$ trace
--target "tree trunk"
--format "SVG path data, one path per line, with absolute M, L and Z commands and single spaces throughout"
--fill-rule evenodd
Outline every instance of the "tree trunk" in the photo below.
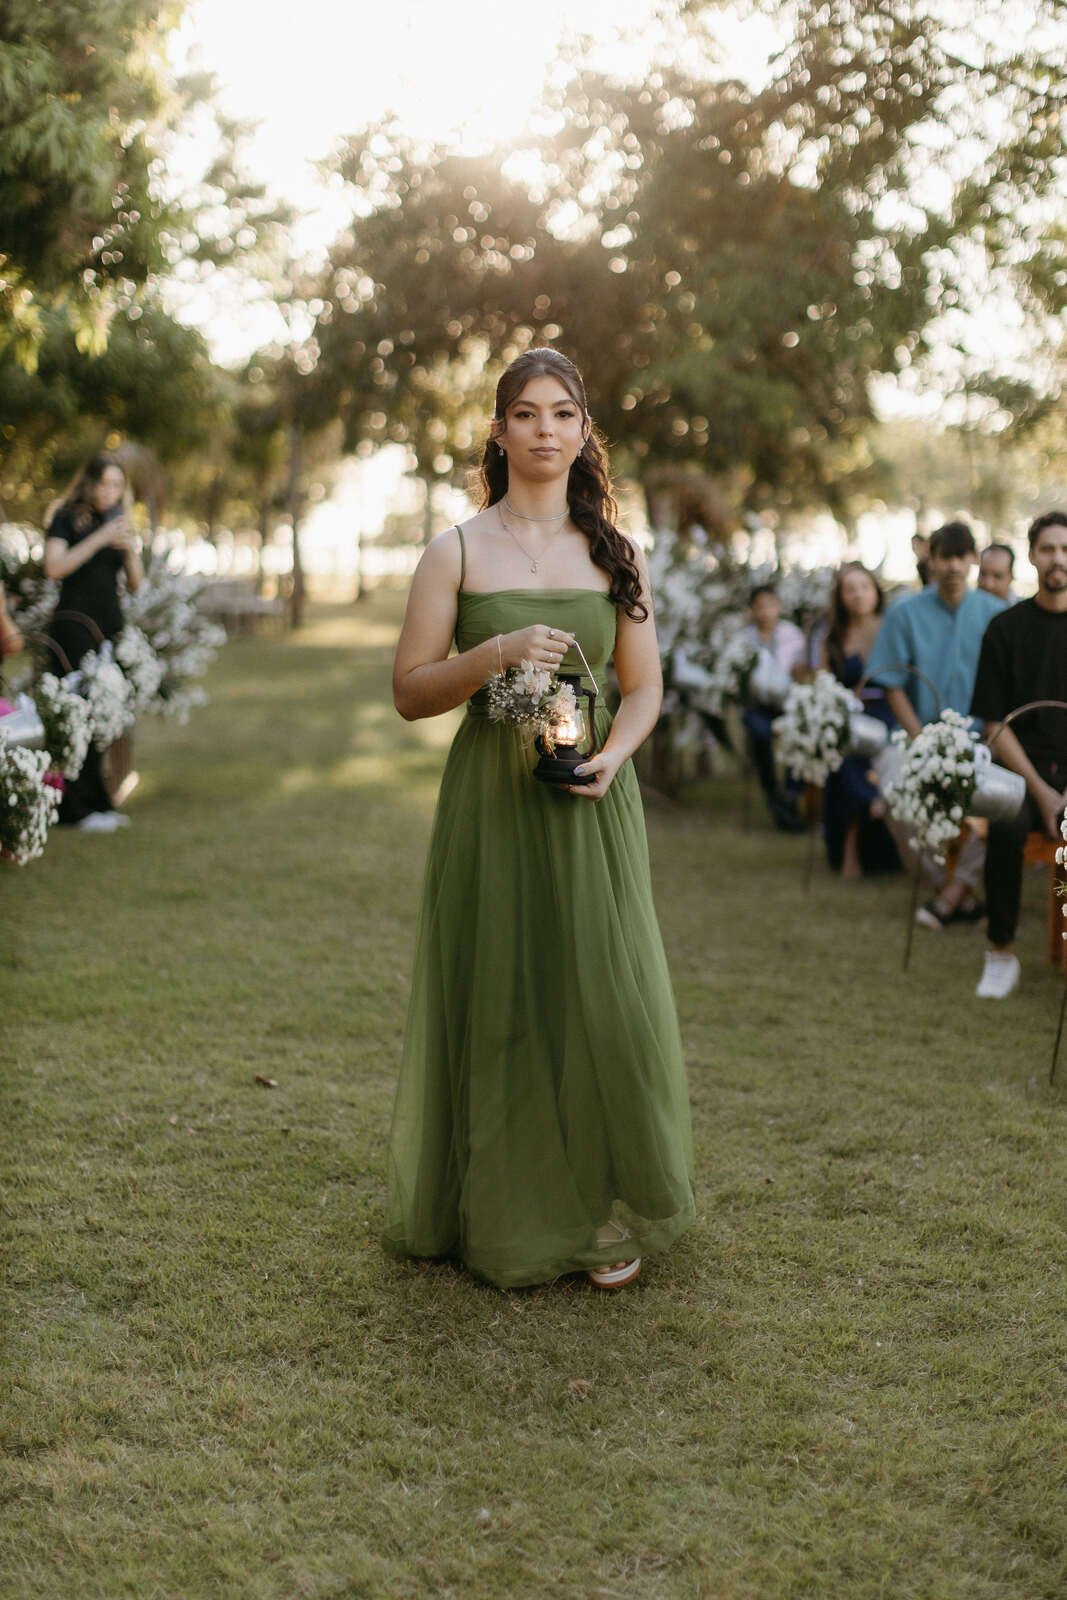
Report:
M 300 540 L 300 523 L 302 512 L 303 437 L 298 425 L 292 421 L 288 428 L 289 444 L 289 474 L 286 498 L 287 509 L 291 520 L 292 538 L 292 589 L 290 599 L 290 614 L 291 624 L 294 628 L 301 625 L 305 601 L 305 581 Z

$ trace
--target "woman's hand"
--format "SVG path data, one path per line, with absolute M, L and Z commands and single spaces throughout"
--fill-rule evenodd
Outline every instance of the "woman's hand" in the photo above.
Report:
M 127 552 L 136 551 L 139 547 L 139 538 L 124 516 L 103 524 L 99 532 L 103 537 L 103 544 Z
M 535 667 L 548 668 L 554 671 L 574 642 L 575 634 L 541 624 L 535 625 L 500 636 L 500 660 L 504 668 L 518 665 L 524 660 L 530 661 Z
M 576 775 L 587 774 L 596 774 L 596 781 L 590 785 L 568 787 L 572 795 L 598 800 L 606 793 L 621 763 L 619 759 L 606 750 L 602 750 L 581 763 L 575 770 Z

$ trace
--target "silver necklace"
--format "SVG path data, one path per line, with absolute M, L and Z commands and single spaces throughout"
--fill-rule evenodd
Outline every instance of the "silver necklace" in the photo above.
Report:
M 569 507 L 565 508 L 563 512 L 544 517 L 535 516 L 519 513 L 511 504 L 506 494 L 503 498 L 503 503 L 511 514 L 523 520 L 534 522 L 550 522 L 565 519 L 569 513 Z
M 518 538 L 515 532 L 506 521 L 498 503 L 498 515 L 502 525 L 512 538 L 522 554 L 530 564 L 530 570 L 531 574 L 537 574 L 539 570 L 538 562 L 543 560 L 547 549 L 562 530 L 562 522 L 566 519 L 568 512 L 564 512 L 560 519 L 548 518 L 537 518 L 528 520 L 543 521 L 560 520 L 561 527 L 556 529 L 548 538 L 543 549 L 536 558 L 528 551 Z

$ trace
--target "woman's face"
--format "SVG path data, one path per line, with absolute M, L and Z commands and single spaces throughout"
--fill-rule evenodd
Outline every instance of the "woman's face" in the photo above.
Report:
M 876 613 L 878 602 L 878 591 L 872 578 L 865 572 L 855 569 L 850 569 L 841 576 L 840 593 L 843 606 L 848 615 L 854 619 L 864 618 Z
M 494 435 L 506 453 L 510 471 L 536 482 L 543 482 L 566 476 L 584 444 L 586 428 L 582 410 L 563 384 L 555 377 L 541 375 L 529 380 L 520 393 L 507 407 L 502 429 L 497 429 Z
M 120 501 L 125 489 L 125 476 L 121 469 L 114 465 L 108 465 L 90 491 L 90 500 L 94 509 L 99 512 L 104 512 L 110 509 Z
M 761 634 L 767 635 L 772 632 L 780 619 L 782 611 L 781 602 L 774 593 L 760 593 L 750 603 L 750 610 L 753 621 Z

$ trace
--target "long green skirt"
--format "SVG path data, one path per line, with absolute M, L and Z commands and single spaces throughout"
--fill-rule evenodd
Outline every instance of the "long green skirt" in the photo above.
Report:
M 532 780 L 536 754 L 514 728 L 489 721 L 476 695 L 452 746 L 443 775 L 426 871 L 402 1064 L 389 1146 L 386 1248 L 416 1257 L 452 1257 L 500 1287 L 536 1284 L 565 1273 L 662 1250 L 693 1221 L 692 1156 L 687 1092 L 672 988 L 653 906 L 643 814 L 633 765 L 625 762 L 602 801 L 589 801 Z M 461 651 L 499 633 L 542 621 L 575 632 L 598 683 L 614 643 L 615 609 L 606 595 L 588 590 L 461 592 L 457 642 Z M 629 1240 L 598 1245 L 597 1234 L 609 1221 L 623 1225 Z M 598 710 L 597 731 L 602 743 L 611 718 Z

